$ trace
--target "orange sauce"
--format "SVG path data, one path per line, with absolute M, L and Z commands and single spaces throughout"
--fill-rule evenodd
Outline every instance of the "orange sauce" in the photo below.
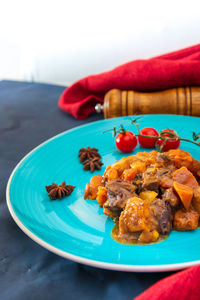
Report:
M 117 242 L 122 244 L 133 245 L 146 245 L 155 244 L 159 242 L 163 241 L 168 238 L 169 235 L 160 235 L 158 240 L 156 242 L 148 243 L 143 243 L 138 240 L 139 234 L 137 233 L 132 235 L 132 238 L 123 238 L 119 236 L 119 228 L 118 223 L 116 223 L 111 232 L 111 237 Z

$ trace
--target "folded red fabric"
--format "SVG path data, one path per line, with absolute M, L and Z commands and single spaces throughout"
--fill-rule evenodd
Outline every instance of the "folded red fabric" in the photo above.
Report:
M 185 300 L 200 300 L 200 265 L 198 265 L 172 275 L 158 282 L 141 294 L 134 299 L 137 300 L 173 300 L 178 300 L 176 299 Z
M 103 103 L 104 96 L 107 91 L 111 89 L 116 88 L 124 90 L 128 89 L 132 89 L 140 91 L 152 91 L 165 89 L 184 86 L 191 86 L 200 85 L 200 44 L 194 46 L 160 56 L 145 60 L 135 60 L 120 66 L 110 71 L 99 74 L 86 77 L 74 83 L 63 92 L 59 100 L 58 104 L 61 109 L 71 114 L 78 119 L 85 119 L 88 115 L 94 111 L 95 104 L 99 102 Z

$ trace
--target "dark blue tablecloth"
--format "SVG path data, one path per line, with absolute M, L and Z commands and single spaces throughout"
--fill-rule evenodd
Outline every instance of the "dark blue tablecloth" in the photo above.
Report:
M 61 111 L 57 106 L 57 102 L 60 95 L 65 87 L 23 82 L 1 81 L 0 87 L 0 198 L 0 300 L 41 300 L 88 299 L 102 300 L 105 299 L 132 299 L 151 285 L 160 279 L 170 274 L 168 273 L 131 273 L 103 270 L 79 264 L 60 257 L 46 250 L 34 242 L 21 231 L 12 219 L 7 209 L 5 192 L 7 181 L 12 170 L 20 159 L 37 145 L 49 138 L 61 132 L 73 127 L 100 119 L 101 115 L 93 115 L 84 121 L 79 121 L 67 114 Z

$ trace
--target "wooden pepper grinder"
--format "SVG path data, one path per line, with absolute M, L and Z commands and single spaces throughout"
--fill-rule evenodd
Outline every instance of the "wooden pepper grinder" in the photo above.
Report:
M 174 114 L 181 115 L 200 116 L 200 87 L 179 87 L 181 88 L 168 89 L 168 90 L 152 92 L 139 92 L 131 90 L 129 91 L 122 91 L 117 89 L 113 89 L 106 93 L 104 100 L 104 105 L 97 104 L 95 108 L 98 113 L 103 111 L 105 119 L 110 118 L 129 115 L 140 114 Z

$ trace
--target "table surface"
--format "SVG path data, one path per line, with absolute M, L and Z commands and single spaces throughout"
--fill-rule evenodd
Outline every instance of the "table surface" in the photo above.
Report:
M 36 146 L 51 137 L 65 130 L 103 118 L 102 115 L 93 114 L 86 120 L 75 120 L 72 116 L 65 113 L 58 108 L 57 103 L 58 99 L 65 87 L 34 83 L 7 81 L 0 81 L 0 189 L 1 193 L 0 198 L 0 293 L 0 300 L 35 300 L 43 299 L 47 300 L 78 299 L 91 299 L 100 300 L 112 298 L 116 300 L 128 299 L 132 299 L 154 283 L 172 273 L 129 273 L 99 269 L 79 264 L 60 257 L 48 251 L 34 242 L 20 230 L 11 217 L 7 208 L 5 192 L 8 179 L 11 172 L 20 159 Z

